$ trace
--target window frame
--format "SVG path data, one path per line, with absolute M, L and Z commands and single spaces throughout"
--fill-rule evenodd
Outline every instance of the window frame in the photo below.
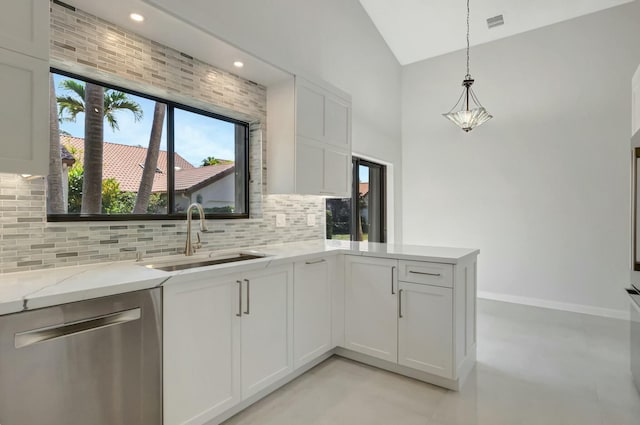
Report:
M 352 158 L 352 188 L 351 205 L 352 213 L 350 230 L 351 232 L 350 241 L 356 241 L 356 236 L 358 232 L 358 218 L 361 214 L 359 202 L 359 193 L 360 173 L 359 169 L 361 165 L 371 168 L 376 168 L 380 170 L 380 185 L 378 188 L 381 201 L 381 208 L 379 212 L 382 229 L 380 229 L 382 240 L 378 242 L 385 243 L 387 238 L 386 195 L 386 166 L 382 164 L 377 163 L 354 156 Z M 369 182 L 369 189 L 371 192 L 371 185 Z
M 358 232 L 359 217 L 361 212 L 359 202 L 360 166 L 366 166 L 370 168 L 377 168 L 380 172 L 380 184 L 378 188 L 378 195 L 380 198 L 380 208 L 379 212 L 381 225 L 380 234 L 382 240 L 379 242 L 387 242 L 387 166 L 383 164 L 360 158 L 352 155 L 352 169 L 351 196 L 348 198 L 338 198 L 343 200 L 350 199 L 350 211 L 349 240 L 354 242 L 357 241 L 356 236 Z M 371 192 L 372 188 L 370 183 L 369 189 Z M 325 203 L 326 210 L 326 203 L 330 198 Z
M 174 119 L 174 109 L 178 109 L 242 126 L 244 130 L 244 193 L 245 211 L 241 213 L 206 213 L 204 218 L 213 220 L 228 219 L 250 219 L 250 182 L 251 178 L 250 167 L 250 145 L 249 141 L 250 131 L 250 123 L 170 100 L 98 80 L 56 68 L 50 67 L 49 72 L 63 76 L 98 85 L 108 89 L 120 91 L 156 102 L 164 103 L 167 107 L 166 117 L 167 147 L 167 214 L 87 214 L 83 215 L 75 214 L 47 214 L 47 222 L 114 221 L 177 220 L 186 220 L 186 213 L 179 213 L 173 212 L 175 205 L 175 166 L 174 162 L 175 148 Z

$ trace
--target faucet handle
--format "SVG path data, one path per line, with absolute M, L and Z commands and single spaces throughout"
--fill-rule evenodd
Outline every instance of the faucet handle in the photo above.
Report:
M 193 244 L 193 247 L 194 253 L 196 249 L 198 249 L 202 248 L 202 244 L 201 239 L 200 232 L 196 232 L 197 243 Z

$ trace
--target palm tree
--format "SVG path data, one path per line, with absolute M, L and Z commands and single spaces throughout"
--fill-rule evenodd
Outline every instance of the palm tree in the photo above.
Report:
M 62 168 L 59 125 L 58 118 L 58 112 L 55 91 L 55 86 L 52 73 L 50 76 L 50 116 L 49 173 L 47 180 L 48 212 L 52 214 L 61 214 L 67 212 L 64 203 L 62 173 Z
M 105 119 L 113 131 L 120 129 L 115 114 L 121 110 L 127 110 L 133 113 L 136 122 L 142 119 L 143 113 L 141 106 L 136 102 L 131 100 L 126 93 L 110 89 L 105 89 L 101 86 L 90 83 L 83 84 L 74 80 L 64 80 L 60 83 L 60 87 L 70 93 L 65 96 L 58 96 L 59 115 L 62 120 L 75 122 L 78 114 L 85 113 L 85 136 L 83 192 L 81 214 L 99 214 L 101 210 L 104 123 Z
M 148 207 L 154 179 L 156 171 L 160 148 L 161 139 L 166 108 L 166 104 L 155 102 L 154 115 L 146 158 L 139 188 L 136 198 L 136 202 L 133 211 L 134 214 L 141 214 L 146 212 Z
M 64 80 L 60 82 L 60 88 L 70 93 L 69 95 L 56 97 L 60 108 L 59 114 L 62 121 L 68 121 L 75 122 L 78 114 L 85 112 L 85 84 L 74 80 Z M 140 105 L 136 102 L 130 99 L 126 93 L 110 89 L 104 90 L 104 116 L 113 131 L 119 130 L 119 126 L 116 116 L 116 112 L 123 110 L 130 110 L 134 115 L 134 120 L 137 122 L 143 118 L 143 111 Z

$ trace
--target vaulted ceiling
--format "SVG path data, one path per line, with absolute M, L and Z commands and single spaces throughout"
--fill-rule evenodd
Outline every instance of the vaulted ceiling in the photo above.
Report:
M 466 44 L 466 0 L 359 0 L 400 63 L 404 65 L 464 48 Z M 556 23 L 630 2 L 635 0 L 470 0 L 471 18 L 471 45 L 484 43 Z M 489 29 L 486 19 L 503 14 L 504 25 Z

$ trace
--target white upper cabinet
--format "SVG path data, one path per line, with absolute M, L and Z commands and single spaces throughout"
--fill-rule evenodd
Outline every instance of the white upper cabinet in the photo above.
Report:
M 3 102 L 0 106 L 0 172 L 40 175 L 48 174 L 49 117 L 48 112 L 49 89 L 48 62 L 0 48 L 0 91 L 8 101 Z
M 0 108 L 0 172 L 40 175 L 48 175 L 49 115 L 48 38 L 49 30 L 49 2 L 42 0 L 13 0 L 2 2 L 3 11 L 0 15 L 0 91 L 6 100 Z
M 349 197 L 351 189 L 351 102 L 349 96 L 339 90 L 324 83 L 314 83 L 297 76 L 267 88 L 268 129 L 267 186 L 270 193 L 286 193 L 309 194 L 339 197 Z
M 37 58 L 49 61 L 49 10 L 50 6 L 48 0 L 3 0 L 2 5 L 2 12 L 0 16 L 0 47 Z
M 634 75 L 632 79 L 632 136 L 637 133 L 640 129 L 640 65 Z
M 325 112 L 324 107 L 325 95 L 318 89 L 303 85 L 302 80 L 298 79 L 298 84 L 296 88 L 296 131 L 297 135 L 320 141 L 324 139 Z

